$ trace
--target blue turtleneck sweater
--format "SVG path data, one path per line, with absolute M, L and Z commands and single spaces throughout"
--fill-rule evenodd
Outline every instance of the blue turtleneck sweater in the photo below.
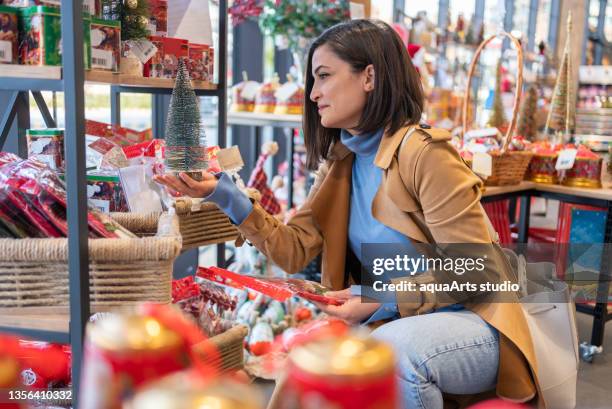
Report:
M 374 165 L 374 161 L 383 133 L 382 129 L 372 133 L 353 136 L 345 130 L 341 130 L 341 140 L 344 145 L 355 154 L 352 171 L 352 177 L 348 234 L 350 248 L 362 264 L 361 243 L 389 243 L 411 245 L 410 241 L 405 235 L 386 226 L 374 218 L 371 211 L 373 199 L 381 183 L 383 170 Z M 241 192 L 236 187 L 229 176 L 222 174 L 216 189 L 206 200 L 214 202 L 227 214 L 234 223 L 239 224 L 243 222 L 252 210 L 252 205 L 249 199 Z M 365 323 L 397 316 L 397 303 L 384 303 Z M 362 292 L 358 285 L 351 288 L 353 294 L 358 295 Z

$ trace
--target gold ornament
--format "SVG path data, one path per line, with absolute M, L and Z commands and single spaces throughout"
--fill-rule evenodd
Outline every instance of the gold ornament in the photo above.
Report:
M 126 4 L 128 8 L 132 9 L 136 9 L 138 5 L 138 0 L 126 0 L 125 3 Z

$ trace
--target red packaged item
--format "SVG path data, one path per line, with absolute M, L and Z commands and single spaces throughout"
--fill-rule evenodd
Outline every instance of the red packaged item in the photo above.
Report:
M 65 387 L 71 382 L 71 354 L 68 346 L 44 342 L 19 340 L 20 352 L 17 356 L 22 365 L 22 379 L 25 386 L 38 389 L 57 388 Z
M 212 147 L 207 147 L 208 163 L 208 167 L 207 171 L 211 173 L 217 173 L 222 171 L 219 164 L 217 157 L 217 153 L 221 150 L 219 146 L 210 146 Z
M 189 42 L 186 40 L 167 37 L 151 36 L 150 40 L 157 48 L 157 53 L 144 65 L 144 77 L 166 78 L 175 79 L 178 69 L 178 63 L 180 59 L 188 59 L 189 55 Z
M 20 157 L 12 153 L 8 152 L 0 152 L 0 166 L 10 163 L 19 161 L 23 160 Z
M 209 81 L 209 72 L 208 67 L 206 63 L 209 53 L 209 46 L 204 44 L 197 44 L 189 43 L 189 57 L 187 65 L 190 77 L 193 80 Z
M 99 137 L 107 138 L 119 145 L 125 146 L 150 140 L 152 139 L 152 133 L 151 129 L 140 131 L 127 128 L 91 120 L 85 120 L 86 130 L 86 134 Z
M 141 143 L 123 147 L 123 151 L 127 159 L 131 159 L 141 157 L 164 158 L 165 148 L 165 141 L 162 139 L 152 139 L 154 140 L 143 142 Z
M 318 283 L 312 281 L 289 278 L 285 279 L 281 278 L 265 278 L 239 274 L 234 272 L 216 267 L 207 268 L 201 267 L 198 270 L 197 276 L 220 283 L 233 282 L 268 296 L 282 302 L 295 295 L 305 299 L 331 305 L 342 305 L 344 301 L 339 299 L 325 296 L 325 293 L 331 290 Z

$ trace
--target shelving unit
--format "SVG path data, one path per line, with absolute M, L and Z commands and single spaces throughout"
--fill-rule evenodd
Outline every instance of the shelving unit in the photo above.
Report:
M 302 115 L 283 115 L 268 113 L 238 112 L 230 112 L 227 119 L 229 125 L 241 125 L 254 127 L 254 136 L 252 153 L 253 153 L 255 161 L 259 153 L 259 147 L 261 144 L 261 128 L 266 127 L 289 128 L 290 130 L 302 128 Z M 292 131 L 286 131 L 287 142 L 288 180 L 288 197 L 287 204 L 289 209 L 293 207 L 294 202 L 293 197 L 293 177 L 294 169 L 293 156 L 296 150 Z
M 116 90 L 135 93 L 171 94 L 174 80 L 141 78 L 108 73 L 85 72 L 83 64 L 83 30 L 78 29 L 82 24 L 82 3 L 68 0 L 61 0 L 61 16 L 63 67 L 62 71 L 41 67 L 19 66 L 19 76 L 15 75 L 15 66 L 7 67 L 0 66 L 0 90 L 12 90 L 7 108 L 0 118 L 0 151 L 3 147 L 15 118 L 19 129 L 19 152 L 23 157 L 25 150 L 25 131 L 29 126 L 29 95 L 31 91 L 48 127 L 55 127 L 54 122 L 39 91 L 63 91 L 65 104 L 65 144 L 67 200 L 70 305 L 66 314 L 4 314 L 0 319 L 0 333 L 6 332 L 50 342 L 70 343 L 72 348 L 73 407 L 78 408 L 80 378 L 85 328 L 90 316 L 87 216 L 85 143 L 84 83 L 88 81 L 112 85 Z M 218 84 L 195 82 L 196 95 L 218 97 L 218 144 L 223 147 L 226 142 L 226 79 L 227 27 L 227 0 L 219 0 L 219 11 Z M 224 263 L 224 244 L 219 244 L 218 261 Z

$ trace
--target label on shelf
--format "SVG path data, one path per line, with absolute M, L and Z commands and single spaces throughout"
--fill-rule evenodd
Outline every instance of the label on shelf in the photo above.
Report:
M 12 53 L 12 42 L 10 41 L 6 41 L 2 40 L 1 42 L 0 40 L 0 62 L 7 63 L 11 63 L 13 58 Z
M 478 152 L 473 155 L 472 166 L 472 170 L 476 173 L 480 175 L 488 177 L 492 175 L 492 157 L 488 153 Z
M 577 149 L 564 149 L 559 152 L 558 158 L 555 165 L 555 169 L 560 170 L 564 170 L 572 168 L 574 164 L 577 152 Z
M 112 70 L 113 66 L 113 52 L 109 50 L 104 50 L 92 48 L 92 68 Z

